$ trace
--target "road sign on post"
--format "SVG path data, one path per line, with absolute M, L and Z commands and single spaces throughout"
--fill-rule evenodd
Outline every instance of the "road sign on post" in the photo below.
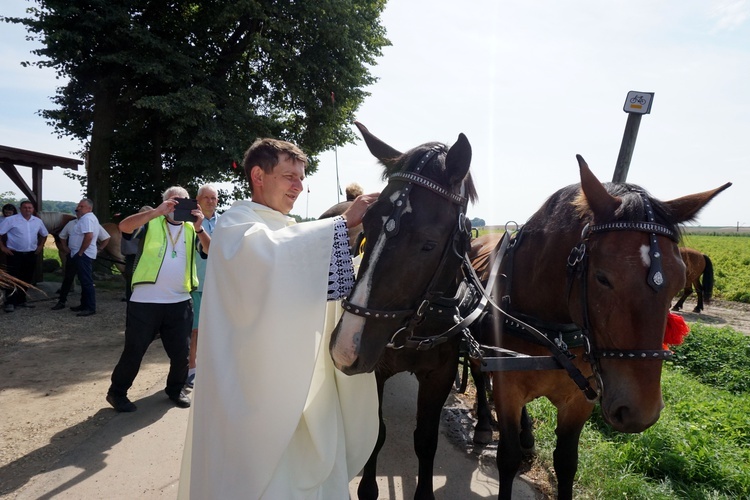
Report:
M 630 91 L 627 95 L 623 109 L 628 115 L 622 142 L 612 181 L 616 183 L 622 183 L 626 182 L 629 167 L 636 141 L 642 115 L 650 113 L 654 95 L 654 92 L 646 92 Z

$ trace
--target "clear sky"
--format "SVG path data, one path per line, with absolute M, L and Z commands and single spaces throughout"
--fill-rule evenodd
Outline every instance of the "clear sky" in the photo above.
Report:
M 612 178 L 627 118 L 623 108 L 628 91 L 655 92 L 652 112 L 642 119 L 628 178 L 662 199 L 671 199 L 731 182 L 735 185 L 715 199 L 702 213 L 697 223 L 710 226 L 750 225 L 750 90 L 750 0 L 535 0 L 470 0 L 390 0 L 382 19 L 391 41 L 372 73 L 379 78 L 356 118 L 391 146 L 403 151 L 432 140 L 453 144 L 461 131 L 466 134 L 473 147 L 472 173 L 478 186 L 480 201 L 469 209 L 469 217 L 481 217 L 489 224 L 526 220 L 554 190 L 579 181 L 575 154 L 581 154 L 602 182 Z M 50 106 L 49 98 L 60 83 L 51 71 L 20 67 L 34 47 L 20 27 L 4 25 L 0 31 L 1 101 L 0 144 L 67 156 L 80 148 L 78 144 L 57 137 L 36 111 Z M 336 164 L 342 190 L 349 182 L 359 182 L 368 193 L 381 190 L 380 169 L 362 141 L 322 155 L 321 170 L 306 181 L 311 191 L 299 197 L 293 213 L 314 218 L 339 200 L 336 184 Z M 56 170 L 44 175 L 44 199 L 76 201 L 81 195 L 80 186 Z M 1 15 L 20 15 L 29 3 L 23 0 L 3 0 Z M 0 172 L 0 192 L 19 190 Z

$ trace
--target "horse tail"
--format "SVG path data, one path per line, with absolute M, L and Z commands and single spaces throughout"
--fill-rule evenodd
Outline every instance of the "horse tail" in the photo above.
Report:
M 712 262 L 708 256 L 704 254 L 703 256 L 705 261 L 705 268 L 703 274 L 703 285 L 704 301 L 708 304 L 711 300 L 713 291 L 714 283 L 714 272 Z

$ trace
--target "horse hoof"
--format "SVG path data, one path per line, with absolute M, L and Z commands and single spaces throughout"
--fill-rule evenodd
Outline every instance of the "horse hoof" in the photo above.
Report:
M 700 309 L 696 307 L 697 308 L 694 308 L 693 312 L 696 313 L 700 314 L 702 310 L 703 309 Z
M 670 310 L 674 311 L 678 311 L 682 308 L 675 306 Z
M 473 442 L 476 444 L 485 445 L 490 443 L 493 441 L 492 434 L 492 430 L 480 431 L 475 430 L 473 438 Z

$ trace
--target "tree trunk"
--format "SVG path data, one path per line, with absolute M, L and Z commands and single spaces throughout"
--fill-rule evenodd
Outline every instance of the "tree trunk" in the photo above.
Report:
M 93 200 L 94 206 L 94 213 L 102 223 L 111 220 L 110 207 L 111 184 L 110 179 L 110 162 L 112 143 L 116 121 L 116 100 L 119 93 L 107 87 L 103 82 L 94 97 L 94 103 L 91 139 L 88 156 L 87 187 L 87 196 Z

